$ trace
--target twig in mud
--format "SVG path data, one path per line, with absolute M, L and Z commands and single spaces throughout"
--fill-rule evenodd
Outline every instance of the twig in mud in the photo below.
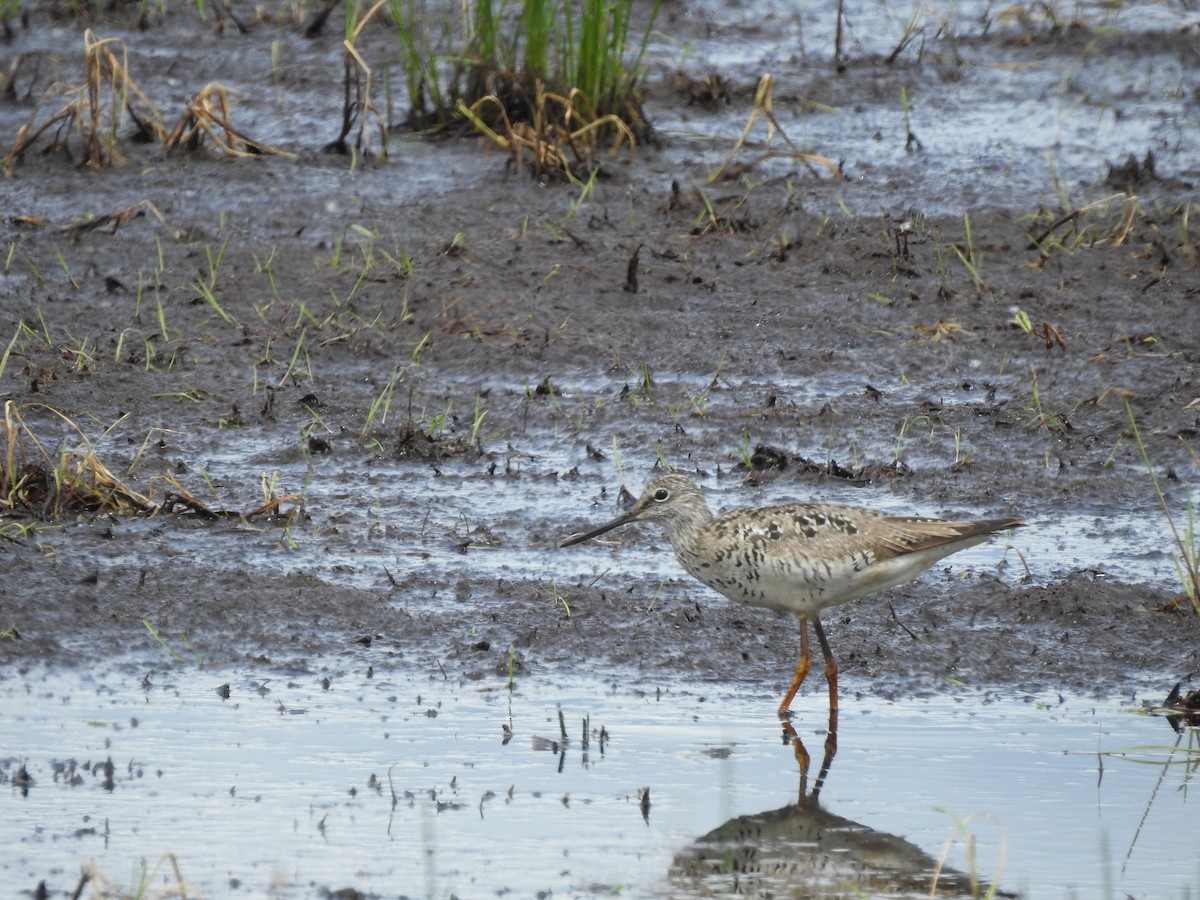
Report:
M 845 177 L 839 164 L 830 158 L 800 151 L 782 129 L 773 113 L 773 76 L 768 73 L 761 77 L 757 86 L 752 110 L 743 131 L 726 158 L 718 168 L 708 176 L 707 181 L 711 183 L 732 178 L 768 159 L 780 157 L 794 159 L 803 162 L 813 172 L 812 163 L 816 163 L 830 170 L 839 182 Z M 767 120 L 766 150 L 750 162 L 735 167 L 731 165 L 734 158 L 745 145 L 750 134 L 760 118 Z M 777 132 L 787 147 L 788 151 L 776 151 L 769 149 L 771 139 Z
M 1077 225 L 1081 212 L 1079 209 L 1073 209 L 1056 220 L 1039 234 L 1030 240 L 1038 249 L 1052 233 L 1065 224 L 1069 222 Z
M 391 806 L 388 823 L 387 832 L 388 836 L 391 837 L 391 831 L 395 813 L 399 801 L 399 797 L 395 789 L 392 773 L 397 764 L 394 764 L 388 768 L 388 778 L 389 788 L 391 795 Z
M 842 47 L 843 41 L 844 0 L 837 0 L 836 9 L 835 44 L 834 63 L 838 71 L 844 70 L 844 59 Z
M 910 629 L 899 619 L 897 614 L 891 601 L 888 602 L 889 608 L 895 622 L 914 640 L 921 640 L 919 636 L 917 635 Z
M 1044 245 L 1049 236 L 1066 224 L 1071 223 L 1073 229 L 1077 229 L 1080 221 L 1086 213 L 1105 207 L 1115 200 L 1121 200 L 1124 206 L 1121 220 L 1106 239 L 1106 243 L 1117 245 L 1124 243 L 1136 215 L 1138 207 L 1137 195 L 1115 194 L 1066 212 L 1035 236 L 1030 236 L 1030 241 L 1043 257 L 1049 255 Z
M 301 496 L 298 494 L 289 494 L 282 497 L 272 499 L 260 506 L 241 515 L 242 519 L 247 521 L 257 516 L 274 513 L 285 503 L 297 501 Z
M 164 492 L 164 503 L 161 509 L 161 513 L 168 514 L 174 512 L 176 506 L 181 506 L 206 520 L 214 520 L 229 516 L 226 512 L 218 513 L 213 511 L 185 490 L 183 493 Z
M 60 231 L 72 233 L 77 236 L 112 225 L 109 234 L 115 234 L 133 216 L 148 211 L 166 228 L 169 236 L 175 241 L 183 240 L 184 232 L 170 227 L 163 215 L 150 200 L 144 199 L 124 209 L 113 213 L 93 217 L 63 227 Z
M 623 289 L 627 292 L 636 294 L 638 291 L 638 268 L 640 251 L 643 245 L 639 244 L 631 256 L 627 265 L 626 280 Z

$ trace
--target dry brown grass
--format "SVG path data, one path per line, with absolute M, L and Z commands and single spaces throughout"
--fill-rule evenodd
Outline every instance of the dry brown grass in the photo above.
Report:
M 99 459 L 95 445 L 74 422 L 57 410 L 43 404 L 31 404 L 20 408 L 10 400 L 5 403 L 3 424 L 3 466 L 0 472 L 0 515 L 55 521 L 80 513 L 148 514 L 158 510 L 150 498 L 130 488 Z M 23 412 L 41 410 L 59 418 L 79 440 L 73 447 L 66 439 L 56 452 L 48 448 L 29 425 Z M 106 435 L 123 420 L 119 419 L 104 431 Z
M 812 168 L 812 164 L 823 166 L 831 172 L 837 180 L 842 180 L 844 176 L 838 163 L 830 158 L 801 151 L 788 137 L 774 116 L 773 107 L 774 79 L 770 74 L 764 74 L 758 83 L 752 109 L 742 133 L 724 161 L 708 178 L 709 183 L 734 179 L 765 161 L 774 158 L 786 158 L 802 162 Z M 765 120 L 767 126 L 765 139 L 758 153 L 748 161 L 734 165 L 734 158 L 747 146 L 751 134 L 760 120 Z M 770 145 L 777 134 L 787 149 L 775 149 Z
M 244 521 L 263 516 L 281 518 L 289 525 L 303 504 L 299 494 L 278 491 L 273 477 L 262 479 L 263 503 L 245 513 L 221 508 L 215 510 L 192 494 L 172 473 L 150 479 L 165 484 L 163 504 L 158 504 L 114 474 L 98 455 L 97 444 L 69 416 L 40 402 L 21 406 L 6 400 L 0 431 L 0 517 L 30 522 L 55 522 L 81 515 L 118 515 L 149 516 L 173 513 L 191 515 L 205 520 L 234 519 Z M 57 451 L 50 449 L 26 418 L 32 412 L 51 415 L 66 425 L 66 434 Z M 112 433 L 124 420 L 124 416 L 105 428 L 100 440 Z
M 230 96 L 239 93 L 216 82 L 211 82 L 195 94 L 189 101 L 183 114 L 165 139 L 165 146 L 170 151 L 196 152 L 208 144 L 221 154 L 230 157 L 277 155 L 291 157 L 295 154 L 256 141 L 234 127 Z
M 40 120 L 41 104 L 36 108 L 28 123 L 21 128 L 10 151 L 0 162 L 6 172 L 47 134 L 52 138 L 46 152 L 61 151 L 69 155 L 71 136 L 77 136 L 82 165 L 97 171 L 123 158 L 118 149 L 118 132 L 129 122 L 133 123 L 136 138 L 146 141 L 160 142 L 166 134 L 161 115 L 129 75 L 128 50 L 124 42 L 116 38 L 98 39 L 89 28 L 84 35 L 83 79 L 78 83 L 58 83 L 50 93 L 63 97 L 64 103 L 56 112 Z
M 169 132 L 160 113 L 130 75 L 127 45 L 118 38 L 98 39 L 90 29 L 84 35 L 83 79 L 77 83 L 57 81 L 46 91 L 45 98 L 60 97 L 64 103 L 51 115 L 44 115 L 40 102 L 0 164 L 3 171 L 10 172 L 14 164 L 41 143 L 44 153 L 61 152 L 96 172 L 123 160 L 120 145 L 125 141 L 162 144 L 172 152 L 196 152 L 208 146 L 224 156 L 295 155 L 255 140 L 234 126 L 231 99 L 238 93 L 218 83 L 209 83 L 191 98 L 173 128 Z M 132 137 L 121 134 L 131 122 L 133 126 Z
M 590 111 L 590 104 L 582 91 L 573 88 L 566 96 L 546 91 L 541 80 L 536 82 L 532 121 L 510 121 L 504 101 L 494 95 L 485 96 L 470 106 L 459 100 L 458 111 L 498 147 L 509 153 L 518 172 L 527 169 L 536 177 L 556 174 L 575 179 L 584 179 L 597 168 L 596 151 L 599 143 L 610 135 L 609 153 L 614 154 L 624 146 L 635 147 L 635 138 L 629 126 L 616 115 L 595 116 Z

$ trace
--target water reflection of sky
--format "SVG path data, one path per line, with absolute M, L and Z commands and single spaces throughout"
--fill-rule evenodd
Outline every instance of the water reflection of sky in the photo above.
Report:
M 752 816 L 796 802 L 798 767 L 773 718 L 774 697 L 600 680 L 522 681 L 511 696 L 502 682 L 445 682 L 439 672 L 389 672 L 379 665 L 370 680 L 360 672 L 332 672 L 327 691 L 316 674 L 178 669 L 121 674 L 47 673 L 2 680 L 4 771 L 9 780 L 22 762 L 35 781 L 27 796 L 10 788 L 0 817 L 1 881 L 29 889 L 46 877 L 57 892 L 73 889 L 79 866 L 90 859 L 126 889 L 137 861 L 174 853 L 188 884 L 210 896 L 311 896 L 322 886 L 431 897 L 492 895 L 506 889 L 521 897 L 545 890 L 564 897 L 619 890 L 627 896 L 687 896 L 700 886 L 670 869 L 704 835 L 736 816 Z M 1148 698 L 1131 694 L 1127 702 L 967 691 L 919 701 L 853 700 L 842 713 L 839 750 L 819 797 L 828 811 L 877 832 L 901 837 L 935 859 L 954 832 L 954 817 L 971 817 L 981 876 L 994 872 L 1001 831 L 1007 844 L 1002 885 L 1027 897 L 1123 895 L 1177 897 L 1196 891 L 1200 873 L 1193 850 L 1185 766 L 1161 763 L 1185 758 L 1164 720 L 1138 715 L 1129 708 Z M 817 763 L 822 751 L 824 714 L 813 697 L 796 722 Z M 54 782 L 54 764 L 73 758 L 83 779 L 76 787 Z M 81 767 L 110 759 L 115 763 L 113 791 Z M 560 709 L 570 738 L 561 754 L 535 738 L 560 739 Z M 1096 756 L 1137 747 L 1151 766 L 1112 756 Z M 951 867 L 966 867 L 960 840 L 948 856 Z M 650 788 L 648 822 L 643 820 L 638 790 Z M 580 738 L 585 716 L 594 732 L 585 751 Z M 232 687 L 229 701 L 216 696 L 223 682 Z M 502 745 L 505 724 L 515 736 Z

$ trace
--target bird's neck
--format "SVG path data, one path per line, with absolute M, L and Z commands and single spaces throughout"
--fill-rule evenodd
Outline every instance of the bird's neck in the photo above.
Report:
M 668 535 L 676 556 L 690 572 L 689 560 L 694 559 L 703 540 L 703 534 L 713 520 L 712 512 L 702 503 L 688 510 L 689 515 L 681 517 L 668 529 Z

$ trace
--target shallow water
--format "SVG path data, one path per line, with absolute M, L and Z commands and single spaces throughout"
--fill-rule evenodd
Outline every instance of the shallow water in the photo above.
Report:
M 235 554 L 244 569 L 286 574 L 300 571 L 348 586 L 386 591 L 389 573 L 422 571 L 450 578 L 468 559 L 472 576 L 565 584 L 612 570 L 657 580 L 684 578 L 655 527 L 642 527 L 646 540 L 616 556 L 606 544 L 592 542 L 563 553 L 553 551 L 556 541 L 586 524 L 599 524 L 618 515 L 618 474 L 609 462 L 586 465 L 587 473 L 571 479 L 561 477 L 574 466 L 585 465 L 576 441 L 543 431 L 523 434 L 519 445 L 539 448 L 537 458 L 512 452 L 514 478 L 487 471 L 493 464 L 502 470 L 507 455 L 501 450 L 494 460 L 447 461 L 441 474 L 425 463 L 404 463 L 347 450 L 304 458 L 276 437 L 259 437 L 249 428 L 216 437 L 199 428 L 194 434 L 175 433 L 173 452 L 204 460 L 206 480 L 217 488 L 201 497 L 212 509 L 249 510 L 264 501 L 245 492 L 272 478 L 280 494 L 297 490 L 308 516 L 289 532 L 262 520 L 184 526 L 169 518 L 84 521 L 39 533 L 42 545 L 76 555 L 80 564 L 127 579 L 141 569 L 154 573 L 161 561 L 191 554 Z M 1079 501 L 1030 519 L 1030 527 L 956 554 L 938 565 L 944 570 L 1002 571 L 1043 584 L 1081 569 L 1133 583 L 1176 584 L 1169 530 L 1144 475 L 1135 472 L 1119 485 L 1145 491 L 1119 500 L 1126 505 L 1116 520 L 1108 509 L 1088 510 Z M 974 517 L 1005 514 L 1010 510 L 952 508 L 922 495 L 920 486 L 903 483 L 852 486 L 834 478 L 744 487 L 744 473 L 721 477 L 699 478 L 713 511 L 786 502 L 825 502 L 867 506 L 895 513 Z M 656 458 L 647 447 L 620 450 L 626 486 L 636 493 L 653 477 Z M 909 438 L 906 456 L 918 470 L 943 470 L 953 449 L 921 447 L 919 438 Z M 1170 497 L 1181 527 L 1186 521 L 1187 489 L 1178 485 Z M 719 603 L 718 596 L 695 584 L 696 595 Z M 279 552 L 291 542 L 301 555 Z M 119 430 L 113 445 L 127 442 Z M 886 454 L 886 434 L 877 448 Z M 736 464 L 731 455 L 725 473 Z
M 1188 62 L 1155 36 L 1181 35 L 1193 26 L 1186 7 L 1172 3 L 1015 4 L 1002 8 L 989 2 L 923 3 L 846 3 L 843 46 L 852 74 L 833 73 L 836 16 L 826 4 L 775 2 L 713 6 L 687 16 L 693 28 L 688 37 L 651 46 L 651 59 L 666 69 L 721 75 L 733 86 L 745 87 L 767 72 L 775 78 L 777 124 L 800 149 L 840 161 L 848 179 L 837 199 L 855 212 L 870 215 L 882 211 L 961 212 L 964 207 L 1036 203 L 1100 190 L 1109 164 L 1152 150 L 1164 163 L 1163 172 L 1195 170 L 1194 143 L 1182 137 L 1196 126 L 1187 112 Z M 654 112 L 660 128 L 681 140 L 685 156 L 709 147 L 718 159 L 740 138 L 749 112 L 735 101 L 715 115 L 677 106 Z M 741 157 L 748 159 L 767 148 L 767 127 L 760 121 Z M 802 177 L 796 179 L 803 202 L 825 209 L 829 200 L 807 192 Z M 795 161 L 777 159 L 765 170 L 781 176 L 795 170 Z M 902 41 L 907 29 L 916 35 L 891 64 L 882 63 Z M 1130 41 L 1124 48 L 1103 45 L 1101 34 Z M 786 149 L 777 135 L 769 145 L 775 151 Z
M 752 817 L 796 803 L 800 779 L 797 761 L 774 720 L 772 696 L 606 682 L 601 676 L 517 683 L 449 682 L 437 671 L 348 671 L 324 685 L 316 675 L 180 668 L 143 671 L 6 673 L 0 688 L 6 713 L 0 732 L 6 781 L 23 765 L 34 781 L 27 791 L 9 784 L 0 817 L 1 881 L 28 890 L 44 878 L 55 892 L 71 890 L 89 860 L 103 877 L 128 888 L 145 859 L 157 888 L 174 879 L 163 855 L 173 852 L 189 888 L 210 895 L 309 897 L 320 887 L 412 896 L 555 895 L 699 896 L 733 882 L 695 862 L 698 839 L 736 817 Z M 1003 861 L 1002 887 L 1027 897 L 1192 896 L 1200 880 L 1192 843 L 1186 753 L 1163 719 L 1140 714 L 1141 696 L 1118 700 L 969 691 L 919 701 L 881 702 L 853 694 L 868 684 L 846 682 L 838 748 L 819 795 L 824 810 L 866 828 L 837 857 L 866 860 L 865 840 L 901 836 L 920 866 L 939 858 L 950 841 L 949 868 L 968 867 L 954 823 L 962 819 L 978 844 L 977 873 L 989 880 Z M 824 736 L 820 691 L 798 705 L 797 727 L 814 758 L 807 787 L 814 787 Z M 804 858 L 782 827 L 751 818 L 763 869 L 772 853 Z M 787 892 L 803 876 L 744 872 L 743 883 Z M 849 875 L 825 872 L 833 892 Z M 650 802 L 644 818 L 638 792 L 646 787 Z M 111 784 L 105 786 L 104 761 L 112 760 Z
M 780 1 L 754 4 L 697 4 L 684 15 L 663 12 L 647 48 L 648 116 L 669 144 L 666 158 L 671 169 L 697 159 L 714 171 L 738 142 L 753 107 L 753 86 L 764 73 L 775 78 L 777 124 L 796 147 L 840 162 L 848 178 L 836 192 L 807 190 L 810 177 L 790 157 L 763 162 L 753 176 L 790 178 L 804 203 L 822 211 L 952 213 L 1012 204 L 1029 212 L 1070 199 L 1076 206 L 1120 190 L 1103 185 L 1109 165 L 1154 152 L 1160 175 L 1185 178 L 1198 170 L 1186 34 L 1194 26 L 1186 5 L 1169 2 L 1128 3 L 1016 4 L 1000 9 L 985 0 L 952 3 L 944 9 L 924 2 L 847 4 L 843 52 L 854 72 L 834 72 L 834 16 L 821 5 Z M 318 41 L 301 38 L 294 23 L 264 26 L 241 39 L 213 32 L 205 20 L 184 20 L 194 30 L 181 57 L 199 55 L 233 92 L 234 124 L 260 142 L 310 157 L 335 138 L 341 118 L 343 49 L 331 32 Z M 328 205 L 311 225 L 320 234 L 323 219 L 386 198 L 397 205 L 481 173 L 476 140 L 430 148 L 395 132 L 386 139 L 394 168 L 341 171 L 301 162 L 302 176 L 279 186 L 327 197 L 344 185 L 349 196 Z M 132 76 L 173 122 L 201 83 L 180 76 L 178 47 L 158 45 L 151 34 L 108 24 L 99 34 L 127 42 Z M 15 207 L 55 220 L 121 209 L 130 199 L 99 180 L 82 198 L 75 190 L 17 181 L 13 186 Z M 228 190 L 201 165 L 180 176 L 180 189 L 147 194 L 170 217 L 198 205 L 233 212 L 257 201 L 238 189 Z M 359 49 L 370 65 L 393 76 L 388 125 L 406 109 L 396 39 L 385 28 L 367 32 Z M 71 27 L 17 30 L 12 54 L 68 50 L 61 77 L 76 77 L 71 52 L 82 54 L 82 41 Z M 692 79 L 721 75 L 738 95 L 712 112 L 689 104 L 665 86 L 680 72 Z M 787 147 L 760 120 L 739 160 Z M 13 132 L 29 121 L 29 109 L 12 104 L 0 106 L 0 129 Z M 384 152 L 384 139 L 374 121 L 363 133 L 371 153 Z M 908 30 L 917 35 L 890 65 L 883 63 Z

